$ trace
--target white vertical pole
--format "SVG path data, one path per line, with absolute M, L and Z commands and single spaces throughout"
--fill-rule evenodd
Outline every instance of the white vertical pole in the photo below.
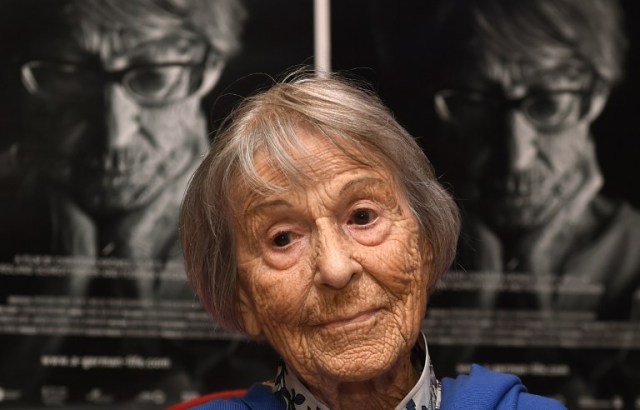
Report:
M 314 33 L 315 71 L 317 76 L 324 76 L 331 72 L 331 36 L 330 13 L 330 0 L 314 0 Z

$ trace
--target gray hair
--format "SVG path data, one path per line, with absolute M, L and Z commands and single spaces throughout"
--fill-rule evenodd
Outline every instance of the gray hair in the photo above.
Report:
M 351 158 L 368 167 L 386 166 L 398 182 L 419 225 L 421 241 L 425 252 L 429 252 L 432 264 L 428 287 L 431 291 L 441 274 L 449 267 L 454 257 L 459 228 L 458 210 L 449 194 L 437 181 L 430 163 L 416 142 L 394 118 L 392 114 L 373 93 L 337 76 L 318 78 L 298 73 L 287 81 L 275 84 L 271 88 L 245 100 L 231 115 L 215 138 L 210 150 L 194 175 L 186 194 L 181 212 L 180 230 L 187 275 L 201 303 L 221 325 L 231 329 L 243 329 L 237 310 L 238 282 L 233 229 L 234 207 L 229 198 L 241 179 L 251 191 L 262 193 L 286 188 L 266 183 L 256 170 L 255 155 L 262 151 L 275 169 L 281 170 L 292 185 L 303 184 L 307 176 L 298 169 L 295 153 L 304 150 L 299 138 L 300 130 L 310 131 L 315 136 L 326 139 Z
M 459 60 L 461 54 L 475 53 L 494 61 L 511 61 L 526 64 L 548 58 L 584 66 L 593 71 L 608 84 L 616 83 L 622 77 L 627 41 L 622 29 L 622 12 L 618 0 L 444 0 L 439 10 L 436 27 L 436 38 L 445 39 L 438 42 L 436 57 L 441 63 L 442 74 L 446 77 L 448 69 L 465 63 Z

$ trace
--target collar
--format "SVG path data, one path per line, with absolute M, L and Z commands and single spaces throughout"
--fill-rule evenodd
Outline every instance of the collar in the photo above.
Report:
M 416 384 L 399 404 L 395 408 L 395 410 L 413 410 L 417 409 L 430 410 L 438 410 L 440 406 L 440 384 L 435 377 L 428 352 L 425 337 L 422 333 L 411 352 L 412 364 L 416 370 L 421 372 L 421 376 Z M 302 409 L 329 410 L 329 408 L 313 396 L 295 374 L 289 371 L 283 361 L 279 367 L 273 388 L 273 392 L 284 400 L 287 409 L 292 410 Z

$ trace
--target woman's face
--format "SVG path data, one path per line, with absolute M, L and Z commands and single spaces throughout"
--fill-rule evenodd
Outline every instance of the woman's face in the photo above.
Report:
M 311 177 L 303 189 L 291 187 L 287 192 L 262 195 L 240 189 L 234 199 L 239 205 L 236 242 L 240 281 L 240 307 L 247 332 L 253 335 L 264 335 L 294 371 L 307 383 L 363 381 L 383 375 L 404 355 L 409 353 L 419 333 L 426 306 L 430 257 L 420 249 L 418 224 L 391 174 L 384 167 L 368 168 L 350 159 L 324 139 L 301 133 L 300 138 L 311 154 L 297 159 L 303 173 Z M 269 167 L 264 155 L 257 154 L 258 173 L 273 184 L 289 186 L 281 173 Z M 353 151 L 355 155 L 372 155 Z

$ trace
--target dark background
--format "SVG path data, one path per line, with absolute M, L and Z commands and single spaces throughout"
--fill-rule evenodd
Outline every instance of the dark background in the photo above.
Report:
M 425 40 L 425 28 L 431 15 L 430 8 L 433 2 L 425 0 L 337 0 L 332 2 L 332 62 L 334 70 L 366 79 L 395 113 L 400 121 L 421 143 L 441 174 L 445 174 L 446 164 L 439 163 L 433 139 L 435 120 L 431 102 L 426 93 L 430 81 L 425 74 L 425 67 L 438 62 L 427 61 L 422 51 Z M 249 14 L 242 40 L 243 48 L 229 63 L 218 85 L 203 102 L 213 131 L 232 106 L 255 90 L 266 87 L 292 67 L 313 63 L 313 5 L 311 0 L 245 0 Z M 640 187 L 636 180 L 640 166 L 640 121 L 636 99 L 640 98 L 640 78 L 636 75 L 640 70 L 640 29 L 636 23 L 640 18 L 640 3 L 636 0 L 624 0 L 626 28 L 630 46 L 627 54 L 626 75 L 621 84 L 613 90 L 608 105 L 593 127 L 599 161 L 604 175 L 606 193 L 610 196 L 623 198 L 640 208 Z M 248 386 L 252 382 L 272 377 L 277 357 L 265 347 L 252 342 L 220 342 L 198 341 L 189 355 L 184 356 L 184 368 L 209 359 L 211 370 L 192 377 L 200 379 L 202 392 Z M 17 113 L 12 102 L 12 94 L 20 85 L 7 76 L 12 72 L 12 61 L 0 61 L 2 80 L 0 84 L 0 151 L 15 142 Z M 0 43 L 18 47 L 20 39 L 0 38 Z M 107 373 L 114 385 L 121 384 L 122 375 Z M 10 377 L 13 371 L 0 363 L 0 374 Z M 0 335 L 0 346 L 8 341 L 7 335 Z M 34 369 L 21 369 L 25 377 Z M 20 24 L 4 21 L 0 14 L 1 24 Z M 4 165 L 0 161 L 0 183 Z M 0 192 L 0 201 L 4 200 L 4 192 Z M 3 284 L 0 276 L 0 295 Z

